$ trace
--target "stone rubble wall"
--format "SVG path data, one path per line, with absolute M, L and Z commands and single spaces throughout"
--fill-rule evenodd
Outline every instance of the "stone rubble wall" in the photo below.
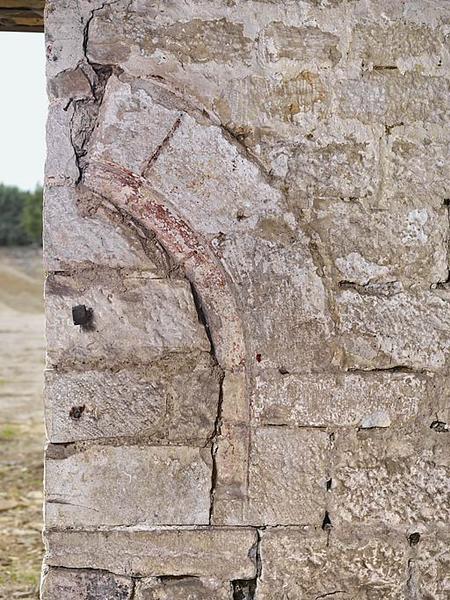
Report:
M 450 597 L 449 462 L 448 410 L 450 350 L 449 207 L 450 3 L 434 0 L 48 0 L 46 10 L 49 111 L 45 207 L 45 243 L 48 362 L 45 397 L 48 444 L 46 451 L 46 554 L 41 592 L 44 600 L 363 600 L 445 600 Z M 85 306 L 86 323 L 75 325 L 71 309 Z

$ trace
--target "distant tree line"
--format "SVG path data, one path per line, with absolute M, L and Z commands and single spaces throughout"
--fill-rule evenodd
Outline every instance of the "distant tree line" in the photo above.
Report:
M 0 184 L 0 246 L 8 246 L 38 244 L 42 245 L 42 214 L 43 194 L 42 187 L 38 186 L 34 191 L 30 192 L 21 190 L 16 187 L 8 186 Z

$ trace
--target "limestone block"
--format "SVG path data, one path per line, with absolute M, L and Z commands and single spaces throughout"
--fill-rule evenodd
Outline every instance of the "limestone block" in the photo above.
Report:
M 331 596 L 334 600 L 365 600 L 369 598 L 383 598 L 383 600 L 397 600 L 402 597 L 407 577 L 408 540 L 394 533 L 386 533 L 382 530 L 373 531 L 361 528 L 341 529 L 331 532 L 329 545 L 327 545 L 327 533 L 313 528 L 289 529 L 277 528 L 263 533 L 261 543 L 262 577 L 257 589 L 256 600 L 307 599 Z
M 74 109 L 73 105 L 67 106 L 67 100 L 56 100 L 49 105 L 49 109 L 47 123 L 47 154 L 45 168 L 45 179 L 47 186 L 74 185 L 78 180 L 80 175 L 77 163 L 77 160 L 71 138 L 71 121 L 73 117 Z
M 383 24 L 357 25 L 353 31 L 350 47 L 350 58 L 357 58 L 363 61 L 365 66 L 372 65 L 376 67 L 409 67 L 411 71 L 420 64 L 427 67 L 437 66 L 445 47 L 439 31 L 428 26 L 409 23 L 396 22 L 395 24 Z
M 287 25 L 280 21 L 273 21 L 260 32 L 258 38 L 258 51 L 260 59 L 267 65 L 276 65 L 276 69 L 288 69 L 292 60 L 298 69 L 299 65 L 304 68 L 310 65 L 328 67 L 335 66 L 340 60 L 341 54 L 338 48 L 339 38 L 335 35 L 321 30 L 317 27 L 296 27 Z
M 152 368 L 137 370 L 121 370 L 117 372 L 90 370 L 72 373 L 60 373 L 56 371 L 46 371 L 45 396 L 47 436 L 50 442 L 58 443 L 109 437 L 142 435 L 156 443 L 186 443 L 205 444 L 213 434 L 219 399 L 219 375 L 210 356 L 205 353 L 183 362 L 179 358 L 159 364 Z
M 419 200 L 424 206 L 432 204 L 438 210 L 449 196 L 450 190 L 448 175 L 450 168 L 450 149 L 448 129 L 439 127 L 398 126 L 394 128 L 389 137 L 386 152 L 385 174 L 386 184 L 383 189 L 383 195 L 386 199 L 385 205 L 391 204 L 390 198 L 406 197 L 413 198 L 417 204 Z
M 337 302 L 340 318 L 340 327 L 346 365 L 351 368 L 359 368 L 367 370 L 389 368 L 400 366 L 417 369 L 439 370 L 445 366 L 449 349 L 450 319 L 448 308 L 448 300 L 432 292 L 412 294 L 400 291 L 391 295 L 368 294 L 363 295 L 348 289 L 338 295 Z
M 120 577 L 108 572 L 89 570 L 79 570 L 51 568 L 44 572 L 41 593 L 42 600 L 54 600 L 58 599 L 65 600 L 132 600 L 133 596 L 133 582 L 131 578 Z
M 427 426 L 415 431 L 409 427 L 340 432 L 336 433 L 336 450 L 331 498 L 334 507 L 331 513 L 333 522 L 372 523 L 394 525 L 426 523 L 437 524 L 447 522 L 449 517 L 448 488 L 449 464 L 444 452 L 447 444 L 446 434 L 438 433 Z
M 63 99 L 67 102 L 71 100 L 78 99 L 93 98 L 93 93 L 89 77 L 88 76 L 89 70 L 86 66 L 85 68 L 78 67 L 72 70 L 66 70 L 60 73 L 49 81 L 48 90 L 50 99 Z
M 130 227 L 125 228 L 123 224 L 108 217 L 108 213 L 99 208 L 90 215 L 82 213 L 78 206 L 79 193 L 73 187 L 60 186 L 56 187 L 48 187 L 45 191 L 44 252 L 45 267 L 51 271 L 61 270 L 76 265 L 77 267 L 94 265 L 98 266 L 139 268 L 158 274 L 157 267 L 143 249 L 141 240 Z
M 301 70 L 295 69 L 293 73 L 287 72 L 282 78 L 278 73 L 271 77 L 260 74 L 252 74 L 242 78 L 231 79 L 222 86 L 213 99 L 213 108 L 231 131 L 247 145 L 254 133 L 257 141 L 269 134 L 278 140 L 280 138 L 295 139 L 295 125 L 302 120 L 326 118 L 329 113 L 331 105 L 331 90 L 325 78 L 311 70 Z
M 400 280 L 405 282 L 429 286 L 434 283 L 447 280 L 448 270 L 447 250 L 448 242 L 448 212 L 446 207 L 435 208 L 426 203 L 414 203 L 406 201 L 392 200 L 388 210 L 374 210 L 354 203 L 340 202 L 322 203 L 312 224 L 322 241 L 321 251 L 329 254 L 334 270 L 333 275 L 337 280 L 362 285 L 384 283 Z
M 193 226 L 194 230 L 209 237 L 215 236 L 220 240 L 223 236 L 235 231 L 250 230 L 255 227 L 259 219 L 277 212 L 282 217 L 282 197 L 280 192 L 269 184 L 259 166 L 248 159 L 237 146 L 224 136 L 219 127 L 199 125 L 190 115 L 184 114 L 180 125 L 175 131 L 156 161 L 149 166 L 147 176 L 154 187 L 173 203 L 180 215 Z M 167 177 L 167 173 L 171 173 L 171 178 Z
M 427 77 L 417 73 L 407 73 L 403 75 L 397 70 L 373 71 L 358 79 L 350 79 L 339 83 L 336 90 L 336 109 L 338 115 L 347 118 L 357 119 L 363 123 L 380 123 L 390 126 L 403 123 L 423 122 L 444 125 L 448 111 L 449 93 L 450 82 L 446 78 L 440 77 Z
M 252 551 L 257 541 L 256 531 L 245 528 L 177 528 L 167 529 L 149 530 L 83 531 L 48 531 L 46 535 L 48 550 L 46 561 L 49 565 L 71 568 L 81 568 L 85 563 L 96 569 L 104 569 L 118 574 L 149 577 L 174 576 L 216 578 L 223 581 L 239 579 L 253 579 L 257 573 Z
M 325 510 L 326 484 L 329 473 L 329 435 L 324 431 L 318 430 L 292 429 L 284 427 L 266 427 L 255 430 L 252 435 L 249 471 L 249 508 L 247 522 L 256 525 L 277 525 L 301 523 L 314 523 L 321 526 Z
M 414 540 L 412 547 L 411 557 L 408 563 L 408 574 L 407 591 L 412 598 L 421 596 L 445 600 L 450 591 L 450 537 L 447 529 L 428 529 L 419 526 L 415 528 L 411 527 L 408 532 L 410 543 Z M 419 534 L 419 540 L 417 541 L 417 534 Z
M 92 272 L 88 271 L 74 276 L 56 274 L 49 277 L 46 286 L 47 326 L 47 344 L 48 359 L 52 365 L 74 365 L 81 369 L 99 365 L 120 368 L 129 364 L 146 363 L 174 352 L 209 351 L 209 343 L 204 328 L 199 322 L 189 283 L 181 280 L 157 280 L 149 278 L 143 273 L 134 273 Z M 71 311 L 73 306 L 83 305 L 92 310 L 93 320 L 89 328 L 73 325 Z
M 143 579 L 137 582 L 136 587 L 135 600 L 232 600 L 231 584 L 218 581 L 219 580 L 192 577 L 178 579 L 164 578 Z
M 143 173 L 151 162 L 157 157 L 161 146 L 174 127 L 178 126 L 181 111 L 168 109 L 154 101 L 149 93 L 142 87 L 137 87 L 134 82 L 123 82 L 113 75 L 108 81 L 99 115 L 99 124 L 93 134 L 90 145 L 92 154 L 96 159 L 114 162 L 139 174 Z
M 252 403 L 255 419 L 265 424 L 318 427 L 337 426 L 361 426 L 380 412 L 391 423 L 405 423 L 415 418 L 428 403 L 426 379 L 412 374 L 394 373 L 321 375 L 281 374 L 277 371 L 268 371 L 259 375 L 256 381 Z
M 91 446 L 79 452 L 59 453 L 57 447 L 50 446 L 47 453 L 46 470 L 46 527 L 71 528 L 97 526 L 176 524 L 207 524 L 209 516 L 211 477 L 210 450 L 178 446 L 151 447 L 139 446 Z
M 231 425 L 225 420 L 220 429 L 220 435 L 217 440 L 217 447 L 215 451 L 215 477 L 212 498 L 212 507 L 211 516 L 213 525 L 241 525 L 247 522 L 245 513 L 248 497 L 248 484 L 250 441 L 251 434 L 247 425 Z
M 323 368 L 331 362 L 334 353 L 333 338 L 333 323 L 330 316 L 326 290 L 312 258 L 307 238 L 295 223 L 281 217 L 275 216 L 260 219 L 257 228 L 250 234 L 243 233 L 224 238 L 220 250 L 223 261 L 232 274 L 244 313 L 247 326 L 249 346 L 252 350 L 253 368 L 258 372 L 268 369 L 282 368 L 294 372 L 300 368 L 307 373 L 319 363 Z
M 300 144 L 290 156 L 288 163 L 287 185 L 289 186 L 289 195 L 293 203 L 310 198 L 358 198 L 373 197 L 377 190 L 378 184 L 378 152 L 375 141 L 364 135 L 356 137 L 348 135 L 342 136 L 338 135 L 334 137 L 329 135 L 318 141 L 312 140 Z
M 228 21 L 225 17 L 207 20 L 194 18 L 186 22 L 170 22 L 164 25 L 152 17 L 157 12 L 154 8 L 147 11 L 133 11 L 125 22 L 116 19 L 115 6 L 108 6 L 95 16 L 91 25 L 88 47 L 88 55 L 92 61 L 100 63 L 110 61 L 125 64 L 136 59 L 139 54 L 147 59 L 156 57 L 160 62 L 173 60 L 188 64 L 212 61 L 219 64 L 235 63 L 251 58 L 252 40 L 245 36 L 243 24 Z

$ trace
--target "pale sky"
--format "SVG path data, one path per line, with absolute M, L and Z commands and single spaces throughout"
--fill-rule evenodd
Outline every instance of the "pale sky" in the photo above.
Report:
M 23 189 L 34 189 L 36 185 L 43 182 L 43 172 L 45 156 L 45 124 L 47 109 L 47 100 L 45 86 L 45 60 L 44 35 L 40 33 L 18 33 L 0 32 L 0 183 L 16 186 Z

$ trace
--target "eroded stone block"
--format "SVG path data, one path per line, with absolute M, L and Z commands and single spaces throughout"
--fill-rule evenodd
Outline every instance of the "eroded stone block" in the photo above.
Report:
M 213 577 L 223 581 L 239 579 L 253 579 L 256 575 L 256 566 L 254 553 L 257 537 L 255 530 L 244 528 L 201 528 L 195 529 L 181 528 L 145 531 L 134 530 L 90 531 L 50 531 L 46 534 L 48 549 L 46 561 L 49 565 L 79 568 L 86 563 L 97 569 L 105 569 L 118 574 L 148 577 L 177 576 Z
M 289 188 L 289 194 L 294 205 L 300 198 L 304 204 L 308 199 L 317 198 L 360 198 L 371 197 L 376 193 L 378 185 L 378 153 L 375 140 L 361 136 L 361 139 L 348 135 L 344 137 L 338 136 L 317 142 L 312 141 L 299 145 L 290 156 L 288 166 L 287 184 Z
M 389 295 L 375 294 L 362 295 L 352 290 L 345 290 L 336 298 L 340 317 L 340 329 L 346 365 L 351 368 L 359 368 L 367 370 L 400 366 L 416 369 L 438 370 L 443 368 L 446 364 L 449 347 L 450 318 L 448 308 L 448 300 L 432 292 L 412 294 L 401 291 Z
M 257 378 L 252 405 L 255 418 L 264 424 L 320 427 L 335 426 L 361 426 L 377 414 L 381 412 L 390 423 L 407 422 L 414 419 L 428 402 L 426 379 L 412 374 L 393 373 L 322 375 L 282 374 L 276 371 L 268 371 Z
M 285 427 L 264 427 L 254 431 L 251 438 L 251 447 L 249 471 L 249 506 L 247 523 L 257 525 L 276 525 L 306 523 L 314 523 L 321 525 L 325 511 L 326 483 L 329 473 L 329 460 L 330 442 L 328 432 L 316 430 L 292 429 Z
M 68 365 L 83 369 L 92 366 L 122 367 L 131 364 L 147 363 L 174 352 L 209 351 L 209 343 L 204 328 L 199 322 L 189 284 L 182 280 L 157 280 L 149 278 L 145 273 L 93 272 L 89 271 L 73 276 L 56 274 L 48 277 L 46 285 L 47 327 L 47 345 L 48 359 L 52 365 Z M 92 324 L 86 327 L 74 325 L 71 314 L 72 308 L 78 305 L 85 306 L 92 310 Z
M 66 600 L 132 600 L 134 584 L 131 578 L 121 577 L 108 572 L 81 569 L 77 570 L 71 569 L 63 569 L 50 567 L 44 574 L 42 583 L 41 594 L 42 600 L 53 600 L 57 599 Z
M 363 60 L 365 66 L 372 65 L 376 67 L 404 67 L 408 65 L 412 71 L 419 63 L 426 67 L 436 66 L 443 51 L 443 41 L 438 31 L 428 26 L 409 23 L 396 22 L 395 24 L 386 24 L 376 23 L 368 25 L 357 25 L 353 32 L 349 56 Z
M 46 134 L 47 136 L 47 152 L 45 168 L 45 181 L 48 186 L 72 185 L 79 181 L 80 174 L 76 156 L 71 137 L 71 122 L 74 112 L 74 105 L 67 106 L 67 100 L 58 100 L 53 102 L 49 106 Z M 58 140 L 57 145 L 53 140 Z
M 386 524 L 393 526 L 408 524 L 415 525 L 423 523 L 444 524 L 448 518 L 448 491 L 449 461 L 444 449 L 447 445 L 446 434 L 439 434 L 427 426 L 413 430 L 409 427 L 405 427 L 336 433 L 336 452 L 334 460 L 333 486 L 331 496 L 334 508 L 331 512 L 333 521 L 340 522 Z
M 337 600 L 365 600 L 369 598 L 383 598 L 383 600 L 397 600 L 403 596 L 407 572 L 408 543 L 406 538 L 383 532 L 364 531 L 360 528 L 340 529 L 332 532 L 329 545 L 327 545 L 327 533 L 317 529 L 308 528 L 288 530 L 282 528 L 265 532 L 262 537 L 261 554 L 263 566 L 262 577 L 257 589 L 256 600 L 277 600 L 281 598 L 317 598 L 329 596 Z
M 426 286 L 446 280 L 448 271 L 447 249 L 448 243 L 448 210 L 443 206 L 434 208 L 427 203 L 393 200 L 385 210 L 376 210 L 350 202 L 332 202 L 326 205 L 322 203 L 312 223 L 313 228 L 318 234 L 322 243 L 321 250 L 329 255 L 335 271 L 333 274 L 337 281 L 361 285 L 387 283 L 397 280 Z
M 71 373 L 60 373 L 56 371 L 46 371 L 45 395 L 47 434 L 50 442 L 57 443 L 91 439 L 141 435 L 155 443 L 185 443 L 204 444 L 213 435 L 219 400 L 220 375 L 209 355 L 205 353 L 184 361 L 179 358 L 162 362 L 151 368 L 136 370 L 122 370 L 115 372 L 93 370 Z
M 225 583 L 214 579 L 209 579 L 192 577 L 177 579 L 165 578 L 143 579 L 136 584 L 135 600 L 232 600 L 231 590 L 231 586 L 230 582 Z
M 319 363 L 324 367 L 332 361 L 335 348 L 333 344 L 334 327 L 329 313 L 326 289 L 312 258 L 306 235 L 293 223 L 278 216 L 260 218 L 257 227 L 252 234 L 241 234 L 224 239 L 220 249 L 224 262 L 232 273 L 245 315 L 248 333 L 248 343 L 253 352 L 253 367 L 257 372 L 269 368 L 295 371 L 300 367 L 305 373 Z
M 95 445 L 79 451 L 50 446 L 47 452 L 46 469 L 46 527 L 77 528 L 93 526 L 192 524 L 207 524 L 209 519 L 211 476 L 211 460 L 209 448 L 201 449 L 182 446 L 165 447 L 124 446 L 116 447 Z
M 390 126 L 403 123 L 426 122 L 442 125 L 445 121 L 445 116 L 448 111 L 449 88 L 450 84 L 447 79 L 440 77 L 427 77 L 415 72 L 402 74 L 398 70 L 373 71 L 358 79 L 351 79 L 341 82 L 337 91 L 337 111 L 340 116 L 347 118 L 355 118 L 364 123 L 380 123 Z
M 93 214 L 83 214 L 78 207 L 79 194 L 75 188 L 63 186 L 47 188 L 45 192 L 44 253 L 45 266 L 49 271 L 63 270 L 69 267 L 98 266 L 140 268 L 158 276 L 158 267 L 143 250 L 142 240 L 130 228 L 123 225 L 122 218 L 114 220 L 114 216 L 99 208 L 93 210 Z

